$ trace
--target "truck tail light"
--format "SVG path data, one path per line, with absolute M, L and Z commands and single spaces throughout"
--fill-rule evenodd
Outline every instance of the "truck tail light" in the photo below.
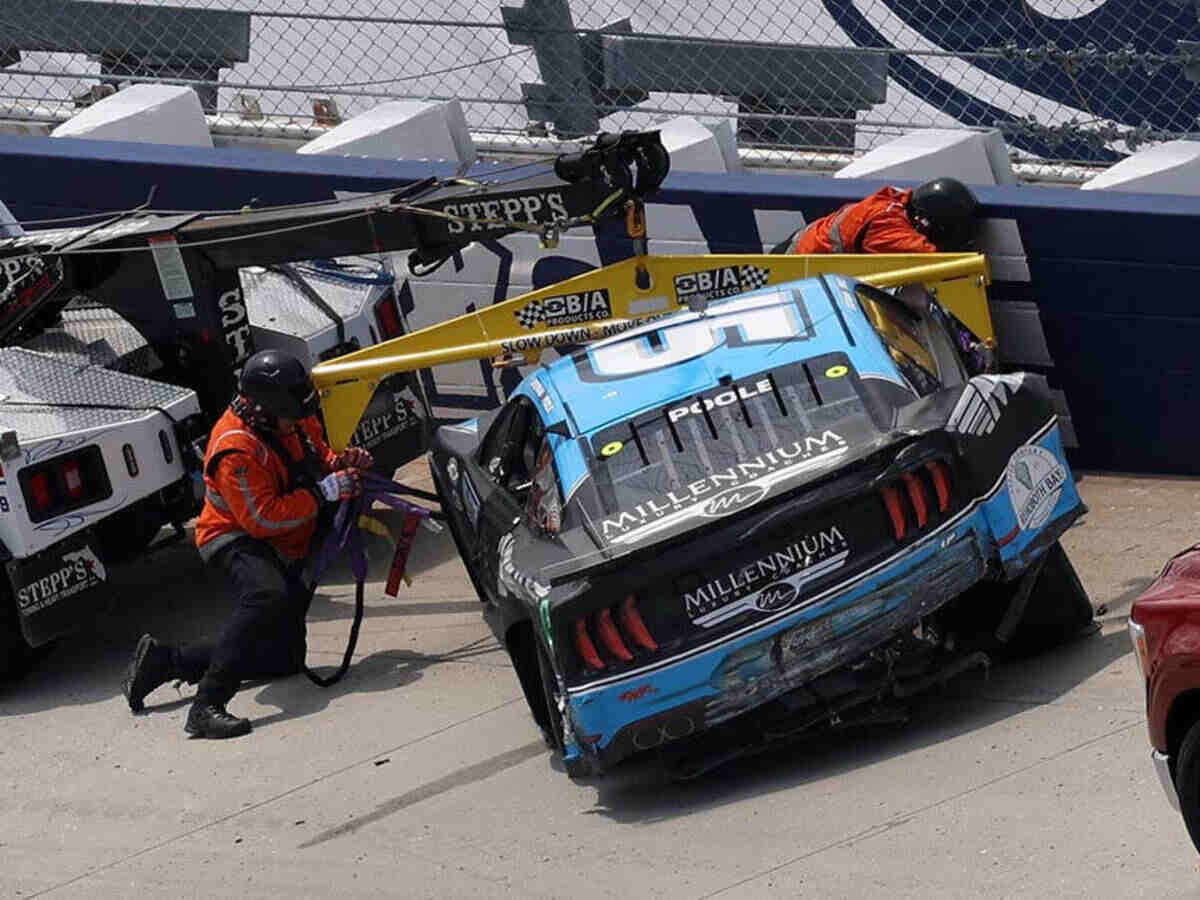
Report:
M 380 329 L 383 341 L 403 335 L 403 328 L 394 289 L 389 288 L 375 306 L 375 317 Z
M 69 459 L 62 464 L 61 469 L 62 476 L 67 495 L 73 499 L 81 498 L 85 494 L 82 474 L 77 460 Z
M 174 459 L 174 453 L 170 438 L 165 430 L 160 429 L 158 435 L 165 462 L 170 465 Z
M 112 495 L 111 485 L 99 446 L 91 445 L 64 455 L 45 460 L 19 471 L 17 476 L 31 522 L 38 523 L 59 515 L 100 501 Z
M 602 610 L 590 617 L 584 616 L 576 620 L 571 627 L 574 648 L 579 658 L 587 669 L 593 672 L 604 671 L 611 664 L 629 663 L 635 659 L 635 651 L 654 652 L 659 651 L 659 646 L 637 609 L 635 596 L 629 595 L 620 604 Z
M 29 493 L 34 506 L 40 511 L 50 509 L 53 505 L 53 496 L 50 484 L 50 476 L 48 472 L 42 471 L 32 476 L 29 480 Z

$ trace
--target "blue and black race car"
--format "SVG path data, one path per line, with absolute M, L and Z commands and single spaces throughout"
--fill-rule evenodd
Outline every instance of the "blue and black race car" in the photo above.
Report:
M 997 646 L 1066 633 L 1091 621 L 1092 609 L 1057 539 L 1085 511 L 1064 456 L 1056 417 L 1037 376 L 981 374 L 963 349 L 959 324 L 929 294 L 899 296 L 843 276 L 828 275 L 775 285 L 713 302 L 702 312 L 678 312 L 571 353 L 531 372 L 501 409 L 436 431 L 431 466 L 459 550 L 497 636 L 507 647 L 533 715 L 572 773 L 600 773 L 639 751 L 699 747 L 722 731 L 737 730 L 742 750 L 864 713 L 986 661 Z

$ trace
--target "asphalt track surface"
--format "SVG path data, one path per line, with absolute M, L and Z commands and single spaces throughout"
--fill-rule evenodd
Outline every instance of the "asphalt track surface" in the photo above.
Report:
M 168 685 L 151 696 L 149 713 L 131 717 L 117 687 L 129 654 L 142 631 L 180 640 L 219 623 L 229 602 L 212 588 L 194 551 L 178 545 L 113 574 L 118 600 L 92 630 L 63 641 L 29 676 L 0 690 L 0 897 L 768 897 L 922 898 L 1183 897 L 1200 893 L 1200 861 L 1151 770 L 1143 709 L 1125 625 L 1129 604 L 1172 553 L 1200 535 L 1200 482 L 1088 475 L 1079 484 L 1091 514 L 1063 540 L 1096 604 L 1106 604 L 1100 633 L 1025 662 L 966 676 L 914 705 L 908 723 L 838 734 L 729 766 L 695 782 L 675 783 L 652 761 L 587 784 L 571 783 L 552 760 L 527 712 L 506 657 L 490 635 L 448 536 L 419 535 L 412 562 L 413 584 L 392 601 L 373 580 L 356 663 L 343 683 L 322 692 L 302 677 L 245 687 L 230 708 L 255 720 L 252 736 L 225 742 L 187 740 L 182 730 L 189 699 Z M 310 664 L 332 666 L 340 659 L 353 609 L 353 589 L 344 570 L 321 589 L 309 620 Z M 376 573 L 386 566 L 384 547 L 375 548 Z

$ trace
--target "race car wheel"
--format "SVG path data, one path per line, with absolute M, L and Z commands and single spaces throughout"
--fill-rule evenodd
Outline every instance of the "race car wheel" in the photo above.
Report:
M 1042 567 L 1037 570 L 1032 584 L 1023 584 L 1021 579 L 1006 583 L 991 581 L 981 581 L 937 613 L 938 622 L 947 633 L 955 635 L 958 645 L 986 651 L 995 660 L 1026 658 L 1047 650 L 1083 633 L 1093 618 L 1093 609 L 1076 572 L 1061 545 L 1057 542 L 1048 549 Z M 1020 592 L 1023 586 L 1028 591 L 1023 597 Z
M 1200 720 L 1192 725 L 1180 746 L 1174 769 L 1174 779 L 1180 807 L 1188 832 L 1195 847 L 1200 851 Z
M 1015 655 L 1033 655 L 1057 646 L 1082 633 L 1093 619 L 1094 612 L 1086 592 L 1073 566 L 1059 542 L 1055 542 L 1048 550 L 1045 562 L 1033 587 L 1022 615 L 1007 642 L 1009 648 Z

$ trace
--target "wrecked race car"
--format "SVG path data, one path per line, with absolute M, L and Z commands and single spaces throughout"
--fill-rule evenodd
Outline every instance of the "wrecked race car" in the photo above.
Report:
M 437 430 L 430 462 L 456 542 L 495 633 L 509 650 L 530 709 L 572 775 L 601 773 L 631 755 L 692 744 L 726 722 L 740 736 L 734 756 L 912 693 L 987 661 L 990 649 L 1023 639 L 1052 640 L 1089 622 L 1093 611 L 1057 539 L 1085 511 L 1063 453 L 1056 416 L 1036 375 L 971 375 L 944 309 L 928 294 L 915 307 L 861 281 L 829 274 L 712 301 L 704 313 L 679 312 L 584 348 L 533 371 L 498 412 Z M 692 774 L 716 763 L 690 761 Z

